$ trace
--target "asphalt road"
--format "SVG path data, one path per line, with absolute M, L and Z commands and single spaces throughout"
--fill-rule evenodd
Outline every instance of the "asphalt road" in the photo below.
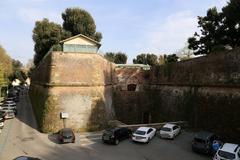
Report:
M 27 94 L 22 95 L 18 104 L 19 114 L 15 119 L 9 120 L 6 121 L 5 126 L 0 136 L 0 160 L 12 160 L 17 157 L 25 155 L 26 156 L 37 157 L 43 160 L 119 160 L 202 160 L 211 159 L 211 158 L 193 153 L 191 150 L 191 140 L 194 134 L 183 131 L 175 140 L 163 140 L 156 137 L 148 144 L 142 144 L 134 143 L 130 140 L 126 140 L 120 143 L 118 146 L 105 144 L 102 143 L 98 134 L 94 135 L 76 135 L 76 143 L 72 144 L 57 144 L 56 135 L 43 134 L 38 131 L 36 123 L 29 99 Z

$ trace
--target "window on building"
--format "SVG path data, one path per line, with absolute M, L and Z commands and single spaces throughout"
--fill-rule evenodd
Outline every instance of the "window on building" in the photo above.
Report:
M 136 91 L 137 85 L 135 84 L 128 84 L 127 86 L 127 90 L 130 91 Z

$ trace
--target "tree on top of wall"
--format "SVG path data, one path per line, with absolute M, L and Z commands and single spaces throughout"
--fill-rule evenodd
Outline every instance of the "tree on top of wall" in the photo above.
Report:
M 194 55 L 205 54 L 209 54 L 216 51 L 221 50 L 232 49 L 240 46 L 240 1 L 238 0 L 230 0 L 226 6 L 222 8 L 222 12 L 218 12 L 216 8 L 216 7 L 208 9 L 207 14 L 208 15 L 201 17 L 200 15 L 198 18 L 198 22 L 201 33 L 200 34 L 196 32 L 195 32 L 194 36 L 189 38 L 188 41 L 189 44 L 188 48 L 194 50 Z
M 104 56 L 106 59 L 114 63 L 119 64 L 126 64 L 127 60 L 127 55 L 125 53 L 121 52 L 113 53 L 115 52 L 107 52 Z
M 106 52 L 104 55 L 104 56 L 108 61 L 113 62 L 114 62 L 115 58 L 115 53 L 113 52 Z
M 159 64 L 158 63 L 158 59 L 157 55 L 153 54 L 146 54 L 142 53 L 144 54 L 137 55 L 137 57 L 133 59 L 133 63 L 136 64 L 140 64 L 151 65 L 151 66 Z
M 121 52 L 117 52 L 115 55 L 115 58 L 114 63 L 119 64 L 126 64 L 127 60 L 127 55 L 126 54 Z
M 94 21 L 91 15 L 86 11 L 82 9 L 76 8 L 68 8 L 62 13 L 63 23 L 63 27 L 57 23 L 51 22 L 46 18 L 42 20 L 38 21 L 36 21 L 35 26 L 33 30 L 33 35 L 32 37 L 35 44 L 34 45 L 34 49 L 35 53 L 34 58 L 34 64 L 37 66 L 43 58 L 51 48 L 52 46 L 55 51 L 61 50 L 61 46 L 58 45 L 61 40 L 66 39 L 70 37 L 78 34 L 82 34 L 100 42 L 102 38 L 102 34 L 100 32 L 96 32 L 96 26 Z
M 34 59 L 34 64 L 37 66 L 39 63 L 50 49 L 52 46 L 59 43 L 61 39 L 62 29 L 62 28 L 60 25 L 53 22 L 50 22 L 48 19 L 44 18 L 43 20 L 39 21 L 36 22 L 33 31 L 33 37 L 32 35 L 33 40 L 35 43 L 34 48 L 35 52 Z
M 168 55 L 164 55 L 164 63 L 167 64 L 173 63 L 178 61 L 178 58 L 176 54 L 172 54 Z
M 63 28 L 67 31 L 71 32 L 73 36 L 78 34 L 82 34 L 91 38 L 99 42 L 100 42 L 102 38 L 102 34 L 100 32 L 96 32 L 96 27 L 95 22 L 93 18 L 90 13 L 85 10 L 78 8 L 67 8 L 62 14 L 63 24 Z

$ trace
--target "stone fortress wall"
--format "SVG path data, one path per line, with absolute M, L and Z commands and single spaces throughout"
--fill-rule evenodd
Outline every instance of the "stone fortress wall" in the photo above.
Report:
M 116 90 L 114 92 L 114 107 L 119 120 L 128 124 L 140 123 L 172 121 L 184 120 L 188 121 L 191 127 L 213 131 L 225 137 L 228 137 L 230 141 L 240 142 L 240 88 L 240 49 L 238 49 L 225 53 L 219 53 L 184 61 L 169 65 L 154 67 L 148 72 L 144 74 L 147 79 L 142 90 L 131 92 Z M 118 114 L 123 112 L 128 113 L 128 115 Z
M 52 52 L 47 55 L 42 63 L 33 74 L 32 79 L 32 83 L 30 89 L 30 95 L 37 117 L 38 122 L 40 125 L 40 129 L 44 132 L 54 132 L 65 126 L 74 128 L 76 131 L 97 130 L 104 127 L 108 121 L 114 118 L 115 114 L 112 108 L 112 71 L 114 64 L 108 61 L 98 54 L 56 52 Z M 64 123 L 60 116 L 61 111 L 69 114 L 69 118 Z
M 224 136 L 231 135 L 230 139 L 240 141 L 239 137 L 240 131 L 240 107 L 240 48 L 231 52 L 214 54 L 207 56 L 184 61 L 169 65 L 154 67 L 149 70 L 145 70 L 140 67 L 118 67 L 114 63 L 109 62 L 100 55 L 96 54 L 53 52 L 48 55 L 36 70 L 32 77 L 32 83 L 30 89 L 30 94 L 32 102 L 40 128 L 43 132 L 49 132 L 56 131 L 63 127 L 63 120 L 60 119 L 60 112 L 65 112 L 69 113 L 69 118 L 66 122 L 67 126 L 72 128 L 77 131 L 87 131 L 103 129 L 109 120 L 117 119 L 127 124 L 144 123 L 185 120 L 193 127 L 198 128 L 202 128 L 216 132 Z

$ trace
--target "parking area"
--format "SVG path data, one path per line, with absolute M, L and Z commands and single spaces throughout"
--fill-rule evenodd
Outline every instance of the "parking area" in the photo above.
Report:
M 12 160 L 17 157 L 25 155 L 26 156 L 37 157 L 43 160 L 77 160 L 81 159 L 88 160 L 160 160 L 177 160 L 181 159 L 188 160 L 204 160 L 211 159 L 211 157 L 206 156 L 194 153 L 191 149 L 191 144 L 194 134 L 183 130 L 182 133 L 173 140 L 160 139 L 157 135 L 147 144 L 136 143 L 129 139 L 122 141 L 117 145 L 106 144 L 102 143 L 101 136 L 101 132 L 95 133 L 86 133 L 76 134 L 76 143 L 58 144 L 57 135 L 45 134 L 38 132 L 36 123 L 29 99 L 27 93 L 21 96 L 18 105 L 19 112 L 16 118 L 5 121 L 5 125 L 0 136 L 0 159 L 8 160 Z
M 56 140 L 51 142 L 56 144 L 56 149 L 54 154 L 58 154 L 58 157 L 63 157 L 70 156 L 72 160 L 77 159 L 78 156 L 84 159 L 118 160 L 124 160 L 128 159 L 135 160 L 177 160 L 181 159 L 188 160 L 204 160 L 211 159 L 211 157 L 206 156 L 194 153 L 191 149 L 191 142 L 193 135 L 195 134 L 183 131 L 176 139 L 172 140 L 161 139 L 157 136 L 152 139 L 149 144 L 136 143 L 129 139 L 122 141 L 117 145 L 110 144 L 106 144 L 102 143 L 101 136 L 99 135 L 83 136 L 79 134 L 76 134 L 76 141 L 73 145 L 72 143 L 66 144 L 58 144 Z M 57 159 L 57 157 L 51 157 L 53 154 L 43 156 L 54 158 L 52 159 Z M 71 153 L 71 156 L 68 154 Z
M 192 152 L 191 147 L 191 141 L 193 137 L 193 133 L 185 132 L 184 131 L 174 140 L 167 140 L 156 137 L 148 144 L 136 143 L 130 140 L 125 140 L 119 143 L 119 145 L 106 144 L 102 143 L 100 136 L 91 136 L 88 138 L 84 136 L 77 134 L 76 137 L 77 138 L 75 143 L 61 144 L 55 143 L 57 142 L 46 139 L 45 140 L 55 145 L 53 151 L 52 145 L 51 150 L 49 147 L 49 152 L 45 152 L 44 154 L 38 154 L 38 157 L 44 160 L 51 159 L 51 160 L 66 159 L 75 160 L 79 159 L 92 160 L 124 160 L 128 159 L 135 160 L 177 160 L 181 159 L 188 160 L 208 160 L 212 159 L 211 157 L 199 154 Z
M 98 134 L 84 135 L 76 134 L 76 143 L 59 144 L 56 139 L 49 139 L 49 135 L 45 134 L 38 133 L 35 135 L 27 135 L 30 131 L 29 129 L 25 135 L 19 135 L 16 133 L 11 133 L 10 129 L 11 130 L 15 130 L 14 125 L 19 122 L 16 118 L 12 120 L 8 121 L 6 128 L 3 131 L 4 138 L 7 138 L 7 140 L 1 139 L 0 143 L 1 149 L 1 153 L 6 160 L 11 160 L 19 156 L 26 155 L 40 158 L 42 160 L 63 160 L 61 159 L 76 160 L 80 159 L 89 160 L 124 160 L 128 159 L 135 160 L 177 160 L 181 159 L 188 160 L 208 160 L 212 158 L 210 157 L 194 153 L 191 149 L 191 141 L 193 137 L 193 133 L 183 131 L 180 135 L 173 140 L 160 139 L 158 136 L 154 137 L 148 144 L 136 143 L 129 139 L 122 141 L 117 145 L 107 144 L 102 143 L 101 136 L 98 132 Z M 13 125 L 11 128 L 8 126 Z
M 92 139 L 83 139 L 79 141 L 82 147 L 87 147 L 96 157 L 96 158 L 108 160 L 112 159 L 119 160 L 125 159 L 138 160 L 177 160 L 181 159 L 188 160 L 201 160 L 212 159 L 206 156 L 197 154 L 191 151 L 191 141 L 193 137 L 194 133 L 185 132 L 183 131 L 176 139 L 172 140 L 161 139 L 157 136 L 152 139 L 149 144 L 145 144 L 133 142 L 130 140 L 125 140 L 119 143 L 119 145 L 103 144 L 100 139 L 90 140 Z M 68 145 L 73 145 L 71 144 L 65 144 Z

